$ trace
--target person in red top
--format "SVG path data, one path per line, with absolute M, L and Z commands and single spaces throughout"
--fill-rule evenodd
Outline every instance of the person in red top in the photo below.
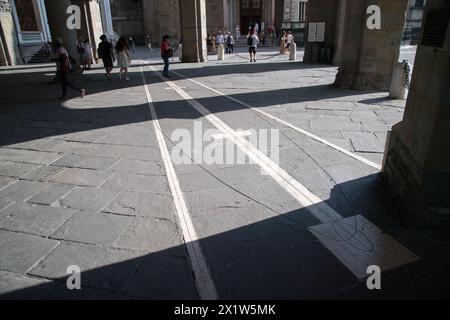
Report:
M 161 45 L 161 56 L 164 62 L 164 67 L 163 76 L 170 78 L 169 71 L 169 58 L 173 55 L 169 40 L 171 38 L 167 35 L 164 35 Z

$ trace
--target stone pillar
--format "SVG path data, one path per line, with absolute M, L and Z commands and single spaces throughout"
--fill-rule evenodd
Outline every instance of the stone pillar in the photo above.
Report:
M 344 40 L 345 24 L 345 20 L 346 14 L 345 16 L 346 2 L 348 0 L 338 0 L 337 11 L 336 10 L 337 15 L 336 20 L 336 42 L 334 51 L 333 56 L 332 64 L 339 67 L 341 60 L 341 55 L 344 48 Z
M 100 8 L 102 23 L 103 33 L 107 34 L 108 36 L 112 36 L 113 32 L 114 32 L 113 28 L 112 15 L 111 11 L 110 0 L 100 0 L 99 5 L 100 3 Z
M 225 31 L 226 26 L 228 27 L 229 22 L 225 20 L 228 15 L 228 11 L 226 11 L 226 1 L 236 2 L 239 0 L 206 0 L 207 29 L 207 33 L 214 33 L 217 35 L 218 30 Z
M 203 62 L 207 60 L 206 33 L 206 5 L 205 0 L 180 0 L 179 3 L 180 7 L 182 40 L 183 48 L 183 53 L 182 62 Z
M 154 47 L 157 47 L 161 41 L 162 37 L 167 34 L 172 38 L 172 42 L 177 43 L 179 42 L 181 36 L 180 21 L 180 15 L 179 0 L 142 0 L 142 20 L 144 36 L 150 34 Z
M 347 0 L 345 3 L 345 10 L 344 37 L 341 43 L 344 49 L 340 55 L 340 65 L 335 84 L 338 87 L 362 90 L 375 90 L 388 91 L 390 86 L 393 68 L 394 63 L 398 61 L 400 43 L 404 28 L 405 14 L 407 7 L 408 0 L 369 0 L 365 1 L 359 0 Z M 381 9 L 381 30 L 369 30 L 366 25 L 368 16 L 366 12 L 369 5 L 378 5 Z
M 87 1 L 86 6 L 87 20 L 90 21 L 88 31 L 89 29 L 89 37 L 93 50 L 93 56 L 96 61 L 98 61 L 98 55 L 96 49 L 101 41 L 100 38 L 104 32 L 103 29 L 104 22 L 102 16 L 101 10 L 100 3 L 96 1 Z M 108 17 L 111 17 L 110 13 Z M 112 24 L 112 19 L 111 22 Z
M 70 56 L 76 60 L 78 64 L 80 64 L 79 57 L 77 50 L 77 45 L 80 37 L 86 40 L 89 40 L 93 48 L 94 58 L 96 58 L 96 51 L 95 49 L 99 42 L 99 38 L 102 32 L 102 24 L 99 3 L 95 0 L 45 0 L 47 14 L 49 25 L 53 40 L 60 38 L 64 41 L 64 45 Z M 81 29 L 77 30 L 69 30 L 66 24 L 69 16 L 67 13 L 67 8 L 71 5 L 76 5 L 80 7 L 81 11 Z
M 275 19 L 275 0 L 262 0 L 262 6 L 263 11 L 262 16 L 262 20 L 265 24 L 265 28 L 267 29 L 269 25 L 269 24 L 273 24 Z
M 69 30 L 66 24 L 68 16 L 66 12 L 68 7 L 73 4 L 77 4 L 72 1 L 68 0 L 45 0 L 47 15 L 50 29 L 52 36 L 52 40 L 54 41 L 58 38 L 62 39 L 65 47 L 70 57 L 74 58 L 79 64 L 79 55 L 77 51 L 77 47 L 78 37 L 77 30 Z M 82 14 L 83 16 L 83 7 L 81 7 Z
M 418 47 L 411 87 L 406 106 L 404 119 L 394 127 L 388 139 L 383 174 L 387 181 L 390 191 L 399 198 L 401 206 L 401 212 L 406 222 L 424 227 L 433 226 L 450 226 L 450 94 L 449 86 L 450 80 L 450 8 L 447 1 L 431 0 L 427 2 L 427 11 L 424 30 L 421 43 Z
M 144 35 L 145 37 L 150 34 L 153 44 L 155 47 L 161 37 L 159 27 L 159 19 L 154 18 L 159 16 L 159 0 L 142 0 L 143 25 Z

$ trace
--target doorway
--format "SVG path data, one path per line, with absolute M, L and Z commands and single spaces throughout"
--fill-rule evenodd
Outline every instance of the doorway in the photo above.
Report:
M 254 28 L 255 24 L 258 23 L 261 27 L 262 13 L 262 0 L 240 0 L 240 10 L 241 18 L 240 16 L 241 30 L 242 34 L 246 34 L 250 29 Z
M 260 27 L 261 25 L 261 16 L 255 16 L 257 17 L 251 16 L 241 16 L 241 31 L 243 34 L 247 34 L 251 29 L 254 29 L 256 23 L 258 23 Z

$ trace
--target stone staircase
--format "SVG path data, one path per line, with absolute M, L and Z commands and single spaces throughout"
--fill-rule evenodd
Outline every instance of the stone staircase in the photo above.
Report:
M 54 52 L 52 48 L 50 46 L 49 51 L 49 53 L 46 53 L 46 49 L 45 46 L 43 46 L 26 62 L 30 64 L 43 63 L 47 63 L 51 62 Z

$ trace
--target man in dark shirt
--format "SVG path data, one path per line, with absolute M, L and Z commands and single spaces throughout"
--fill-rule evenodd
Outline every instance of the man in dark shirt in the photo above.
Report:
M 105 70 L 106 70 L 106 77 L 110 80 L 112 80 L 111 73 L 113 69 L 114 55 L 113 47 L 111 43 L 109 42 L 107 37 L 106 35 L 102 35 L 99 40 L 103 41 L 99 44 L 98 51 L 99 58 L 101 58 L 103 62 Z

